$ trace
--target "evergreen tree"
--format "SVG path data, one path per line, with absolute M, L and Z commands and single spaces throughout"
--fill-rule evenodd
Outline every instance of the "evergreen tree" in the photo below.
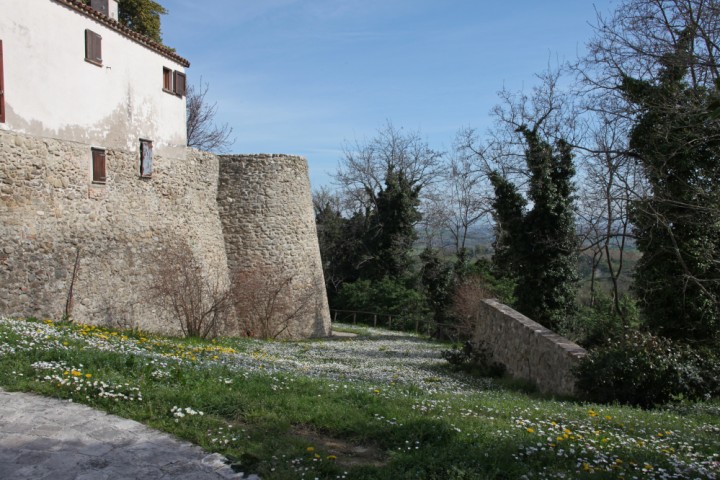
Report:
M 331 204 L 316 206 L 316 223 L 318 234 L 318 240 L 323 266 L 323 270 L 329 302 L 333 304 L 343 285 L 358 280 L 364 264 L 369 256 L 363 241 L 367 233 L 367 216 L 362 212 L 357 212 L 348 218 L 343 217 L 340 211 Z
M 437 250 L 427 248 L 419 255 L 422 265 L 420 277 L 423 285 L 428 306 L 433 315 L 434 323 L 441 324 L 451 323 L 452 320 L 450 312 L 452 297 L 455 285 L 453 270 L 452 266 L 443 261 Z
M 168 13 L 166 9 L 158 3 L 152 0 L 118 0 L 118 21 L 123 25 L 128 27 L 136 32 L 146 36 L 158 43 L 162 43 L 161 32 L 161 21 L 160 16 Z M 84 4 L 90 5 L 90 0 L 83 0 Z
M 528 201 L 519 193 L 516 186 L 496 172 L 490 175 L 495 191 L 494 208 L 498 234 L 496 244 L 496 253 L 493 260 L 498 273 L 517 278 L 515 294 L 519 311 L 551 329 L 561 328 L 566 318 L 574 312 L 577 281 L 576 237 L 574 227 L 572 178 L 574 174 L 571 147 L 561 139 L 554 147 L 540 138 L 536 127 L 532 130 L 524 126 L 518 129 L 526 142 L 525 159 L 529 172 Z M 525 210 L 528 203 L 532 204 L 532 210 Z
M 385 187 L 376 195 L 376 208 L 371 213 L 369 219 L 369 228 L 366 241 L 367 250 L 371 257 L 365 268 L 364 278 L 377 280 L 387 276 L 394 278 L 401 278 L 412 271 L 413 260 L 410 254 L 413 244 L 417 238 L 415 224 L 420 220 L 421 215 L 418 209 L 420 203 L 419 199 L 420 187 L 410 183 L 404 173 L 391 168 L 388 172 L 385 181 Z
M 673 338 L 694 341 L 717 340 L 720 336 L 720 170 L 720 123 L 714 117 L 719 98 L 717 89 L 686 84 L 695 26 L 683 30 L 675 51 L 664 56 L 658 77 L 652 81 L 624 78 L 621 88 L 630 102 L 639 108 L 640 114 L 631 132 L 629 146 L 644 170 L 649 186 L 649 194 L 633 202 L 630 212 L 638 247 L 643 255 L 636 267 L 635 290 L 652 332 Z
M 152 0 L 119 0 L 119 22 L 137 32 L 150 38 L 158 43 L 162 43 L 161 30 L 161 23 L 160 16 L 168 13 L 167 10 L 158 3 Z

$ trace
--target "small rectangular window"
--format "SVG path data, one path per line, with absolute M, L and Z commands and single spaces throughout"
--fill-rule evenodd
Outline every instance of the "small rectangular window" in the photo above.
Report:
M 179 96 L 184 96 L 186 92 L 186 75 L 180 72 L 176 71 L 174 73 L 174 93 Z
M 153 144 L 151 140 L 140 139 L 140 173 L 141 177 L 146 178 L 150 178 L 152 174 L 153 148 Z
M 102 47 L 101 43 L 102 37 L 96 33 L 89 30 L 85 30 L 85 60 L 91 63 L 101 66 L 102 64 Z
M 106 155 L 105 150 L 96 148 L 92 148 L 92 164 L 93 176 L 92 183 L 97 184 L 106 184 Z
M 167 68 L 163 67 L 163 90 L 172 93 L 173 91 L 173 74 L 172 70 Z
M 0 40 L 0 123 L 5 123 L 5 105 L 4 88 L 3 65 L 3 57 L 2 40 Z

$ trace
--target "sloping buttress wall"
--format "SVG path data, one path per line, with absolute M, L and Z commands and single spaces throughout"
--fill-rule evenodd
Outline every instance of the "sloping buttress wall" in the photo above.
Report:
M 314 218 L 307 163 L 304 158 L 295 156 L 259 154 L 220 156 L 220 178 L 218 188 L 218 205 L 224 231 L 229 270 L 231 275 L 241 272 L 261 272 L 266 276 L 269 287 L 286 279 L 292 279 L 291 287 L 281 293 L 290 304 L 305 302 L 309 294 L 313 303 L 283 336 L 290 337 L 316 337 L 330 335 L 330 318 Z

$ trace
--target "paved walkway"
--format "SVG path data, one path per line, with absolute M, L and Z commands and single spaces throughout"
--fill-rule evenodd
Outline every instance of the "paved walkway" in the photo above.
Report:
M 175 479 L 198 480 L 237 479 L 243 478 L 258 479 L 253 475 L 247 477 L 234 473 L 219 454 L 209 454 L 198 447 L 147 427 L 137 422 L 104 413 L 86 406 L 26 393 L 8 392 L 0 389 L 0 479 L 94 480 L 99 479 Z

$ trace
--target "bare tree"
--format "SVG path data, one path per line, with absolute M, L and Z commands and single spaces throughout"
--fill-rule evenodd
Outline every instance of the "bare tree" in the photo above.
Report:
M 226 123 L 219 126 L 214 122 L 217 112 L 217 102 L 210 104 L 206 97 L 209 89 L 209 84 L 203 82 L 201 77 L 198 86 L 188 85 L 186 92 L 186 114 L 187 146 L 210 152 L 217 152 L 222 153 L 227 152 L 229 148 L 236 140 L 230 139 L 233 129 Z
M 185 336 L 205 338 L 216 335 L 219 328 L 223 326 L 232 313 L 232 304 L 227 286 L 223 284 L 220 278 L 202 270 L 189 246 L 182 242 L 176 242 L 165 246 L 154 258 L 152 265 L 153 280 L 148 291 L 149 301 L 157 305 L 176 321 Z
M 423 228 L 427 239 L 440 239 L 440 247 L 446 247 L 443 238 L 447 234 L 453 251 L 462 262 L 466 256 L 466 242 L 471 229 L 490 214 L 492 207 L 492 189 L 485 170 L 477 165 L 475 153 L 464 147 L 465 138 L 462 131 L 458 137 L 453 153 L 448 159 L 438 177 L 438 181 L 431 185 L 423 203 Z M 433 240 L 429 240 L 428 246 L 432 246 Z
M 475 276 L 471 276 L 462 280 L 457 286 L 453 295 L 451 308 L 453 315 L 458 319 L 457 323 L 453 326 L 455 338 L 471 338 L 476 328 L 477 318 L 481 311 L 483 301 L 494 296 L 492 291 L 485 284 L 481 278 Z
M 418 132 L 404 132 L 388 122 L 384 128 L 379 130 L 376 136 L 371 140 L 362 142 L 356 140 L 354 143 L 345 145 L 343 162 L 335 175 L 335 181 L 353 206 L 352 210 L 365 209 L 377 205 L 376 194 L 382 190 L 389 171 L 403 176 L 410 186 L 422 188 L 435 179 L 441 168 L 442 153 L 431 149 Z
M 615 313 L 624 318 L 626 313 L 621 310 L 619 281 L 625 267 L 624 261 L 626 248 L 632 236 L 629 215 L 630 201 L 645 190 L 641 171 L 637 162 L 628 153 L 626 133 L 622 125 L 607 121 L 593 127 L 594 143 L 592 149 L 580 149 L 584 176 L 584 181 L 578 201 L 579 232 L 581 237 L 581 251 L 590 252 L 592 256 L 592 265 L 590 292 L 592 305 L 596 294 L 596 270 L 601 261 L 605 261 L 611 284 L 611 296 Z
M 302 320 L 313 313 L 316 306 L 316 282 L 303 283 L 293 274 L 281 274 L 274 269 L 264 268 L 257 268 L 250 270 L 237 271 L 232 281 L 232 295 L 238 323 L 241 333 L 249 337 L 269 339 L 293 336 Z

